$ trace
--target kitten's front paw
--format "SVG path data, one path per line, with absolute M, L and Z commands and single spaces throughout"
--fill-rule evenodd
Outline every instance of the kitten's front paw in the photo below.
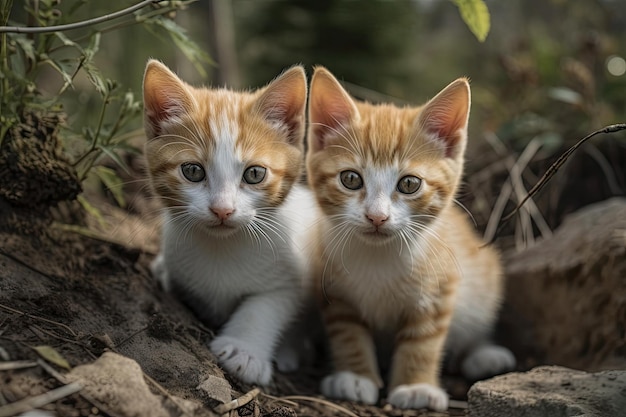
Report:
M 415 409 L 428 408 L 434 411 L 445 411 L 448 407 L 448 397 L 444 390 L 438 387 L 424 383 L 407 385 L 399 385 L 390 392 L 388 399 L 389 403 L 396 407 L 406 409 Z
M 461 366 L 461 370 L 466 379 L 473 381 L 493 376 L 513 370 L 516 364 L 516 360 L 511 351 L 504 347 L 496 345 L 481 345 L 471 351 L 463 361 Z
M 245 383 L 251 384 L 268 385 L 272 376 L 272 365 L 270 361 L 260 358 L 252 352 L 251 346 L 246 346 L 238 339 L 226 336 L 217 336 L 210 344 L 210 349 L 216 356 L 222 367 L 229 372 Z
M 377 385 L 370 379 L 348 371 L 342 371 L 330 375 L 324 378 L 321 384 L 321 391 L 324 396 L 331 398 L 362 402 L 366 404 L 372 404 L 377 403 L 379 391 Z

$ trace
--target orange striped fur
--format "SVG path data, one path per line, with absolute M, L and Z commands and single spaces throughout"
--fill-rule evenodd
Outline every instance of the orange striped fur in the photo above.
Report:
M 389 104 L 374 105 L 352 99 L 327 69 L 317 67 L 311 83 L 309 102 L 309 127 L 307 166 L 308 179 L 323 215 L 318 227 L 319 238 L 316 246 L 314 279 L 317 284 L 317 297 L 322 305 L 335 371 L 322 382 L 321 391 L 330 397 L 375 403 L 384 378 L 388 380 L 389 402 L 398 407 L 446 409 L 448 396 L 439 387 L 439 375 L 445 347 L 450 356 L 471 358 L 474 350 L 479 354 L 474 369 L 483 370 L 494 360 L 504 362 L 495 372 L 511 367 L 514 362 L 508 350 L 489 344 L 489 336 L 500 302 L 502 290 L 500 265 L 496 250 L 481 245 L 465 215 L 453 202 L 462 175 L 470 102 L 469 84 L 466 79 L 457 79 L 424 106 L 400 108 Z M 376 339 L 378 334 L 395 335 L 385 342 L 393 344 L 389 376 L 379 374 Z M 402 181 L 420 184 L 416 192 L 401 192 Z M 351 172 L 346 183 L 341 179 L 345 172 Z
M 279 346 L 283 334 L 300 309 L 305 295 L 304 284 L 307 268 L 308 231 L 315 220 L 315 203 L 310 191 L 296 181 L 301 176 L 307 89 L 304 67 L 293 66 L 261 89 L 251 92 L 191 87 L 159 61 L 149 60 L 144 78 L 145 129 L 148 139 L 145 149 L 151 184 L 157 196 L 163 203 L 160 252 L 151 265 L 152 273 L 164 289 L 178 296 L 204 321 L 217 331 L 209 347 L 223 369 L 245 383 L 264 385 L 271 383 L 274 361 L 281 370 L 295 370 L 298 357 L 289 346 Z

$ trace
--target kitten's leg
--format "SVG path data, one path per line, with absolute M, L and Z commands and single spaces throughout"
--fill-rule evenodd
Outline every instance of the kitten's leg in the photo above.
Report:
M 169 281 L 169 275 L 165 263 L 164 255 L 161 251 L 150 264 L 150 268 L 152 275 L 166 292 L 171 290 L 171 286 Z
M 292 289 L 257 294 L 246 298 L 223 327 L 220 333 L 210 344 L 211 351 L 216 355 L 219 362 L 226 370 L 236 376 L 245 383 L 266 385 L 270 382 L 272 375 L 272 360 L 275 348 L 283 331 L 296 313 L 300 297 L 299 290 Z
M 439 374 L 443 349 L 452 314 L 452 307 L 446 306 L 435 307 L 432 311 L 413 312 L 406 320 L 403 326 L 397 334 L 394 354 L 392 360 L 390 390 L 388 401 L 393 405 L 400 408 L 429 408 L 436 411 L 445 411 L 448 406 L 448 397 L 444 390 L 439 387 Z
M 461 370 L 465 378 L 471 381 L 487 378 L 493 376 L 513 370 L 516 365 L 516 359 L 510 350 L 505 347 L 489 343 L 483 343 L 473 348 L 462 361 Z
M 330 398 L 358 401 L 368 404 L 373 404 L 377 402 L 380 388 L 382 384 L 376 360 L 374 342 L 367 326 L 359 317 L 358 313 L 348 305 L 338 300 L 333 300 L 332 304 L 325 306 L 323 313 L 330 345 L 335 372 L 324 379 L 321 384 L 321 393 Z

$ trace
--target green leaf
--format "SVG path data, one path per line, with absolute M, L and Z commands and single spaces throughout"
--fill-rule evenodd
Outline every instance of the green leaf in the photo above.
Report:
M 35 60 L 35 52 L 33 43 L 34 43 L 32 39 L 28 39 L 28 38 L 22 35 L 18 35 L 13 38 L 16 43 L 23 52 L 25 56 L 29 61 L 34 62 Z
M 117 174 L 114 170 L 104 166 L 98 166 L 94 169 L 96 174 L 113 195 L 113 196 L 120 207 L 125 207 L 126 203 L 123 193 L 123 181 Z
M 47 345 L 40 345 L 42 346 L 37 346 L 33 348 L 43 359 L 60 367 L 64 368 L 68 370 L 72 368 L 64 357 L 56 350 L 52 347 Z
M 13 0 L 3 0 L 2 3 L 0 7 L 0 25 L 4 26 L 5 25 L 7 24 L 9 18 L 13 3 Z
M 49 58 L 45 58 L 41 62 L 49 65 L 59 73 L 62 77 L 64 82 L 64 86 L 61 91 L 64 91 L 68 86 L 73 88 L 73 81 L 71 72 L 69 72 L 70 66 L 67 62 L 55 61 Z
M 83 54 L 82 68 L 83 68 L 89 80 L 94 86 L 96 90 L 103 96 L 107 93 L 107 85 L 99 70 L 94 63 L 94 58 L 99 49 L 101 34 L 96 32 L 91 38 L 88 46 L 84 49 Z
M 472 32 L 480 42 L 484 42 L 490 30 L 490 14 L 484 0 L 450 0 L 456 4 L 459 9 L 462 18 Z
M 120 167 L 127 173 L 130 175 L 130 171 L 127 164 L 123 161 L 118 153 L 114 150 L 112 149 L 120 150 L 121 146 L 117 145 L 118 146 L 110 147 L 112 148 L 105 146 L 100 146 L 100 149 L 108 156 Z
M 107 223 L 104 218 L 100 210 L 95 207 L 86 199 L 81 195 L 77 196 L 77 200 L 85 210 L 89 214 L 93 216 L 98 222 L 101 227 L 106 227 Z
M 160 37 L 154 30 L 151 30 L 150 25 L 160 27 L 166 31 L 176 46 L 187 58 L 194 66 L 201 76 L 206 77 L 207 74 L 201 63 L 215 64 L 210 57 L 199 45 L 189 38 L 184 28 L 180 26 L 172 20 L 158 16 L 158 17 L 144 20 L 145 27 L 152 32 L 155 36 Z

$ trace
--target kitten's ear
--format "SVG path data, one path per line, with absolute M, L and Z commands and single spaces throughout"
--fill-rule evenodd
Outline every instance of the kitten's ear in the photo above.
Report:
M 305 72 L 303 66 L 294 66 L 283 73 L 270 83 L 262 92 L 255 104 L 256 110 L 272 123 L 277 125 L 282 128 L 286 128 L 288 133 L 288 142 L 293 145 L 299 147 L 303 146 L 304 133 L 305 127 L 305 113 L 307 94 L 307 88 Z
M 308 139 L 309 152 L 316 152 L 323 149 L 328 145 L 327 141 L 328 135 L 334 135 L 338 132 L 343 133 L 342 131 L 348 125 L 359 118 L 359 113 L 354 101 L 337 80 L 325 67 L 316 67 L 312 78 L 310 90 L 309 105 L 309 119 L 310 127 Z
M 143 85 L 144 113 L 144 121 L 146 133 L 149 140 L 161 134 L 162 123 L 180 116 L 189 110 L 193 104 L 193 100 L 188 90 L 188 86 L 175 74 L 166 66 L 159 61 L 151 59 L 147 64 L 144 76 Z
M 428 102 L 424 105 L 418 118 L 418 127 L 421 131 L 425 131 L 435 136 L 435 140 L 439 142 L 444 146 L 446 157 L 455 158 L 463 154 L 467 139 L 467 133 L 470 105 L 470 89 L 468 80 L 465 78 L 459 78 L 450 84 Z

